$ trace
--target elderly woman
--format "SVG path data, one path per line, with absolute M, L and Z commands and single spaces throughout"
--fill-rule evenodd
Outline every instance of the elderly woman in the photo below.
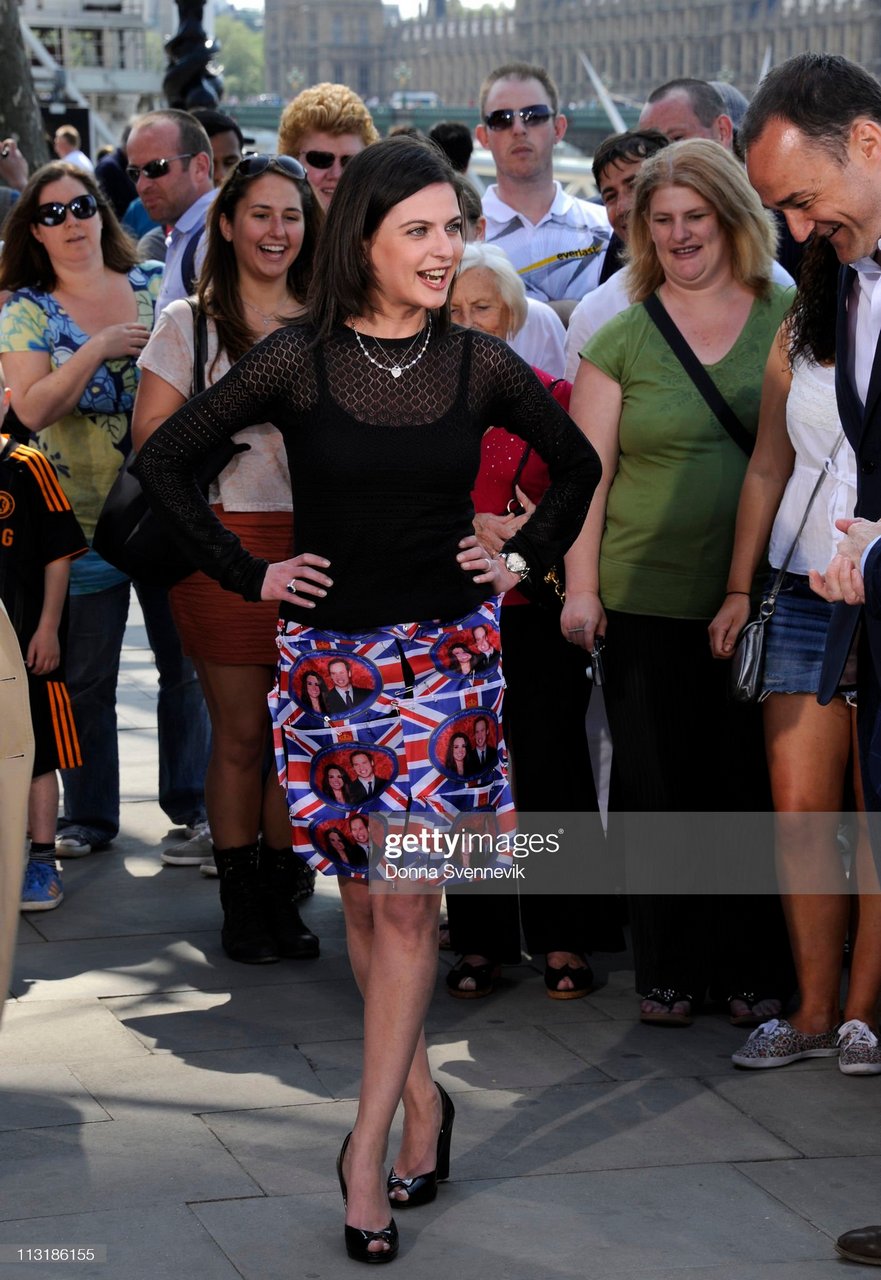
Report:
M 584 721 L 590 695 L 583 656 L 560 631 L 559 614 L 531 602 L 516 588 L 505 595 L 500 619 L 508 697 L 505 712 L 505 733 L 514 763 L 514 790 L 518 807 L 525 813 L 572 809 L 573 778 L 580 808 L 598 810 Z M 552 999 L 574 999 L 589 993 L 594 980 L 584 954 L 592 949 L 617 949 L 622 944 L 613 911 L 603 910 L 601 901 L 578 895 L 495 895 L 478 897 L 451 893 L 447 899 L 451 946 L 461 957 L 446 978 L 451 996 L 473 999 L 493 992 L 501 963 L 519 963 L 521 919 L 528 952 L 545 956 L 545 988 Z M 518 437 L 496 426 L 483 437 L 480 468 L 473 494 L 476 533 L 490 550 L 497 551 L 526 516 L 511 514 L 514 504 L 529 513 L 545 492 L 549 478 L 545 463 Z M 509 340 L 519 333 L 528 313 L 524 284 L 505 254 L 495 245 L 472 243 L 466 247 L 451 298 L 454 322 Z M 565 689 L 565 696 L 549 701 L 547 684 L 536 680 L 536 656 L 555 673 L 554 686 Z M 547 743 L 552 721 L 555 758 L 569 761 L 564 777 L 547 770 Z M 566 409 L 571 387 L 535 370 Z M 595 835 L 597 846 L 604 840 L 598 818 Z
M 344 168 L 352 157 L 380 139 L 364 101 L 345 85 L 323 82 L 305 89 L 286 106 L 280 121 L 278 140 L 278 153 L 296 157 L 305 167 L 310 184 L 323 209 L 327 211 Z
M 587 651 L 604 635 L 608 681 L 604 692 L 620 782 L 615 807 L 630 811 L 753 810 L 769 808 L 760 720 L 753 709 L 732 704 L 727 697 L 727 669 L 712 660 L 706 630 L 726 592 L 738 498 L 749 455 L 716 418 L 649 314 L 648 299 L 657 298 L 750 436 L 755 437 L 764 364 L 791 295 L 772 281 L 773 225 L 736 161 L 719 144 L 701 139 L 676 143 L 645 161 L 637 181 L 630 231 L 629 290 L 633 305 L 611 321 L 584 346 L 571 408 L 602 456 L 603 476 L 580 539 L 566 559 L 568 592 L 563 621 Z M 778 1013 L 788 970 L 785 936 L 777 898 L 678 897 L 670 883 L 666 893 L 633 900 L 634 943 L 642 1021 L 686 1026 L 706 991 L 728 1001 L 732 1020 L 743 1026 Z

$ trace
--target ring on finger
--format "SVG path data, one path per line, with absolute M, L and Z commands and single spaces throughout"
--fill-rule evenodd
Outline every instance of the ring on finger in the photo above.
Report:
M 493 560 L 490 556 L 485 557 L 485 561 L 487 568 L 487 573 L 492 572 L 493 564 Z
M 299 588 L 299 584 L 295 578 L 292 578 L 287 584 L 286 589 L 291 595 L 297 594 Z

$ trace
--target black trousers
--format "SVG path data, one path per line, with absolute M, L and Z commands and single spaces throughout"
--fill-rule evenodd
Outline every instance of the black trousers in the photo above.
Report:
M 604 693 L 616 765 L 609 809 L 643 813 L 768 811 L 772 809 L 759 707 L 733 703 L 727 695 L 728 664 L 710 656 L 706 622 L 609 612 L 606 639 Z M 700 999 L 708 992 L 719 1000 L 741 991 L 786 998 L 795 985 L 784 919 L 778 895 L 684 895 L 660 893 L 629 898 L 638 992 L 668 987 Z M 767 857 L 773 865 L 773 827 L 768 823 Z
M 516 806 L 521 812 L 588 811 L 596 815 L 595 827 L 584 857 L 603 858 L 606 853 L 584 724 L 592 686 L 585 676 L 585 651 L 563 640 L 557 612 L 534 605 L 512 605 L 501 608 L 502 661 L 506 683 L 504 729 L 513 765 L 512 778 Z M 521 922 L 528 952 L 541 954 L 553 949 L 580 954 L 592 950 L 618 950 L 624 947 L 617 903 L 611 898 L 582 895 L 469 894 L 467 888 L 447 896 L 452 949 L 461 954 L 480 954 L 503 963 L 517 963 L 521 956 Z

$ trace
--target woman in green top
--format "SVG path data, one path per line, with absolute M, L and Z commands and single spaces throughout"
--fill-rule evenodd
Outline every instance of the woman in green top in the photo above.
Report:
M 732 705 L 726 697 L 727 669 L 711 657 L 706 629 L 725 594 L 737 505 L 748 456 L 711 411 L 641 302 L 655 294 L 750 435 L 756 430 L 764 365 L 777 328 L 789 304 L 789 291 L 771 282 L 775 231 L 739 164 L 718 144 L 700 138 L 671 145 L 644 163 L 637 181 L 630 237 L 629 295 L 634 304 L 599 330 L 585 347 L 570 410 L 600 454 L 604 472 L 581 537 L 566 558 L 567 596 L 563 625 L 589 651 L 598 635 L 606 637 L 606 702 L 620 785 L 611 801 L 618 810 L 652 812 L 764 810 L 770 808 L 760 723 L 753 709 Z M 673 872 L 659 894 L 633 899 L 634 945 L 642 1021 L 686 1025 L 706 992 L 728 1001 L 732 1020 L 743 1026 L 778 1013 L 789 966 L 777 897 L 740 900 L 679 894 Z

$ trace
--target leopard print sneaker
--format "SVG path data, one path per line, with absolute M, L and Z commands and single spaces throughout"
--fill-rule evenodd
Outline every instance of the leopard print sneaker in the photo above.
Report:
M 810 1035 L 800 1032 L 784 1019 L 771 1019 L 758 1027 L 750 1036 L 742 1048 L 732 1055 L 732 1062 L 739 1067 L 754 1069 L 781 1067 L 802 1059 L 819 1057 L 836 1056 L 839 1051 L 837 1029 L 815 1035 Z

